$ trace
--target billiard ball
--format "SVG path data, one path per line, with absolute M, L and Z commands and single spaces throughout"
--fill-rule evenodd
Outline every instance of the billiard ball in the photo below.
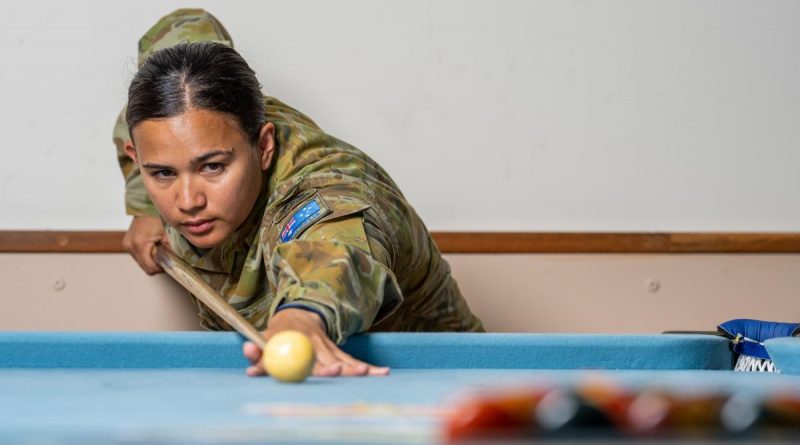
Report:
M 295 383 L 303 381 L 311 372 L 315 362 L 315 356 L 312 344 L 306 335 L 298 331 L 286 330 L 273 335 L 266 344 L 262 356 L 262 365 L 268 374 L 279 381 Z
M 502 435 L 507 436 L 520 435 L 530 431 L 534 426 L 532 415 L 537 404 L 548 391 L 544 388 L 538 387 L 495 392 L 480 394 L 469 395 L 457 401 L 446 419 L 446 436 L 449 441 L 455 441 Z

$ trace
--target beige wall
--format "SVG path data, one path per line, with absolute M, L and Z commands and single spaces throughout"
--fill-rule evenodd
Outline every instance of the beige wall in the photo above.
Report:
M 713 330 L 719 322 L 733 318 L 758 318 L 770 320 L 800 321 L 800 255 L 721 255 L 565 254 L 527 255 L 452 255 L 448 257 L 465 295 L 490 330 L 509 331 L 602 332 L 659 332 L 678 329 Z
M 474 310 L 492 331 L 575 332 L 658 332 L 670 329 L 710 330 L 719 322 L 729 318 L 744 317 L 800 322 L 800 255 L 618 255 L 610 254 L 578 255 L 573 254 L 475 255 L 447 255 L 464 293 Z M 0 280 L 4 288 L 0 302 L 0 330 L 175 330 L 198 329 L 193 308 L 184 292 L 165 276 L 147 277 L 126 254 L 0 254 Z
M 0 307 L 0 330 L 183 330 L 200 329 L 195 319 L 192 304 L 180 287 L 163 274 L 157 277 L 148 277 L 141 271 L 133 260 L 125 254 L 0 254 L 0 279 L 5 284 Z

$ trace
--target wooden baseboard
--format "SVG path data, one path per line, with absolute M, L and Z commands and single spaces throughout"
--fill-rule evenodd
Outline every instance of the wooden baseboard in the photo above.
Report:
M 123 252 L 122 243 L 123 231 L 0 231 L 0 252 L 27 253 L 114 253 Z
M 440 249 L 445 253 L 800 253 L 800 233 L 584 233 L 528 232 L 433 232 L 433 236 Z M 124 252 L 121 242 L 124 231 L 0 231 L 0 252 L 7 253 L 115 253 Z
M 800 252 L 800 233 L 538 233 L 532 232 L 520 233 L 498 232 L 472 233 L 441 232 L 432 234 L 443 251 L 449 253 L 796 253 Z

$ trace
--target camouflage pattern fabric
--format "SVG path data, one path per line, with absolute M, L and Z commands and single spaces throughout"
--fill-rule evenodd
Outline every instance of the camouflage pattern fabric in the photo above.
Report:
M 341 344 L 350 334 L 367 331 L 484 331 L 480 320 L 471 313 L 437 247 L 423 223 L 389 176 L 379 165 L 358 149 L 325 133 L 309 118 L 274 98 L 265 97 L 267 120 L 276 126 L 276 156 L 265 180 L 260 196 L 243 226 L 221 245 L 201 254 L 173 227 L 165 227 L 174 250 L 200 273 L 202 277 L 259 330 L 266 328 L 269 318 L 282 303 L 299 303 L 323 313 L 331 340 Z M 184 40 L 230 40 L 223 28 L 210 14 L 196 10 L 181 10 L 167 16 L 145 35 L 139 47 L 143 54 L 151 53 L 150 45 L 164 47 Z M 147 196 L 137 167 L 124 153 L 124 146 L 130 138 L 124 120 L 118 120 L 114 133 L 119 162 L 126 180 L 126 210 L 131 215 L 159 215 Z M 284 242 L 281 237 L 295 212 L 311 202 L 320 209 L 319 218 Z M 226 323 L 196 301 L 203 326 L 215 330 L 231 329 Z M 166 43 L 152 36 L 166 36 Z M 200 17 L 212 23 L 201 25 Z
M 201 9 L 180 9 L 160 19 L 139 41 L 138 50 L 138 65 L 140 69 L 148 57 L 157 50 L 170 47 L 182 42 L 203 41 L 213 41 L 233 47 L 233 41 L 224 26 L 212 15 Z

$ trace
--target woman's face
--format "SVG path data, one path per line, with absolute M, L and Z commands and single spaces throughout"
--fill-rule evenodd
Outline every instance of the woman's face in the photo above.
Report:
M 131 132 L 135 146 L 126 147 L 126 151 L 139 165 L 148 194 L 166 222 L 175 228 L 193 245 L 206 249 L 219 245 L 243 223 L 252 209 L 261 190 L 263 175 L 270 165 L 274 148 L 274 126 L 269 122 L 262 128 L 258 145 L 253 146 L 233 117 L 223 113 L 194 109 L 172 118 L 144 120 Z

